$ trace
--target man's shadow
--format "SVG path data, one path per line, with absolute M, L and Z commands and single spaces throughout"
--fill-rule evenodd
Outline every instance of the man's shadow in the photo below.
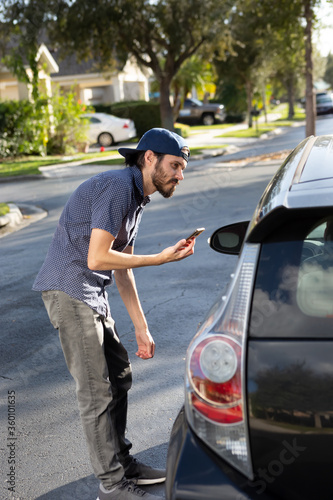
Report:
M 99 482 L 93 474 L 62 486 L 35 498 L 35 500 L 96 500 L 98 493 Z M 154 463 L 154 457 L 166 456 L 167 443 L 165 443 L 160 445 L 135 454 L 135 457 L 148 465 L 153 466 L 160 467 L 160 463 Z M 165 484 L 160 484 L 149 486 L 140 486 L 143 490 L 161 497 L 161 500 L 165 498 Z

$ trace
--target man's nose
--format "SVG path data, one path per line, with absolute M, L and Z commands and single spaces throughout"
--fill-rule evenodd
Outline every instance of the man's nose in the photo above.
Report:
M 176 177 L 178 181 L 180 181 L 184 179 L 184 174 L 182 168 L 181 170 L 181 166 L 177 171 L 176 173 Z

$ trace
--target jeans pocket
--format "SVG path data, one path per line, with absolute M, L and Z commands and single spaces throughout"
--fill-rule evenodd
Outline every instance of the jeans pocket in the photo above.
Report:
M 59 296 L 57 291 L 42 291 L 42 299 L 44 303 L 45 307 L 51 323 L 55 329 L 59 329 L 59 327 L 61 320 L 61 313 L 59 301 Z

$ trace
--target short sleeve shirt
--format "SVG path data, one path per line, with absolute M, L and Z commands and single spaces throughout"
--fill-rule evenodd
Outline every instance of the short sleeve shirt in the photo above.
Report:
M 115 237 L 112 249 L 121 252 L 128 246 L 133 246 L 145 205 L 151 200 L 149 196 L 144 197 L 142 173 L 137 166 L 116 170 L 112 170 L 98 174 L 84 182 L 76 189 L 69 199 L 64 208 L 43 265 L 38 274 L 33 285 L 33 289 L 39 291 L 60 290 L 77 299 L 82 301 L 103 316 L 107 317 L 110 313 L 108 299 L 105 288 L 112 283 L 112 270 L 91 271 L 87 265 L 87 259 L 91 232 L 93 228 L 105 230 Z

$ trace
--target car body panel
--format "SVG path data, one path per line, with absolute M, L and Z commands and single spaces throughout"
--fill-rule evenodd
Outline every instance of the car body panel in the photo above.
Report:
M 98 143 L 101 134 L 110 134 L 112 137 L 112 143 L 117 143 L 127 141 L 137 136 L 136 128 L 133 121 L 129 119 L 124 119 L 104 113 L 87 113 L 82 116 L 90 121 L 88 131 L 89 139 L 92 144 Z
M 263 494 L 258 495 L 252 482 L 222 460 L 218 459 L 214 453 L 200 441 L 188 425 L 185 415 L 185 411 L 183 407 L 178 415 L 174 425 L 170 439 L 167 468 L 168 472 L 166 483 L 166 499 L 171 500 L 256 500 L 275 500 L 274 496 Z
M 226 337 L 230 325 L 242 340 L 244 362 L 242 366 L 244 381 L 242 396 L 245 400 L 243 421 L 247 427 L 246 467 L 238 467 L 228 452 L 235 449 L 238 437 L 232 437 L 238 432 L 235 425 L 217 420 L 214 415 L 219 411 L 217 396 L 224 396 L 226 391 L 223 387 L 219 390 L 209 372 L 199 379 L 201 386 L 211 388 L 213 396 L 208 402 L 212 410 L 197 419 L 192 419 L 194 398 L 200 399 L 200 392 L 186 382 L 185 413 L 181 413 L 176 422 L 170 440 L 167 469 L 167 500 L 213 500 L 266 498 L 280 500 L 328 500 L 333 498 L 333 475 L 330 470 L 333 459 L 333 205 L 333 136 L 308 137 L 298 145 L 278 170 L 261 197 L 244 236 L 245 223 L 233 224 L 215 231 L 213 240 L 221 241 L 221 246 L 210 240 L 212 248 L 225 253 L 231 253 L 222 240 L 225 233 L 230 242 L 235 237 L 243 239 L 243 243 L 235 245 L 240 248 L 238 264 L 225 296 L 218 299 L 190 344 L 186 364 L 186 381 L 190 375 L 193 347 L 212 335 Z M 240 265 L 250 245 L 258 247 L 252 282 Z M 248 286 L 246 296 L 234 294 L 240 279 Z M 212 360 L 212 370 L 228 361 L 221 355 Z M 246 328 L 240 328 L 240 317 L 245 317 Z M 198 363 L 208 361 L 198 353 Z M 237 311 L 236 320 L 232 314 L 232 307 Z M 227 300 L 235 295 L 235 302 Z M 196 466 L 198 460 L 202 469 Z M 221 431 L 223 426 L 230 429 Z M 249 309 L 248 316 L 243 312 Z
M 332 151 L 333 145 L 333 136 L 321 136 L 316 138 L 311 136 L 300 143 L 287 158 L 278 170 L 266 188 L 259 201 L 249 225 L 246 240 L 252 242 L 262 241 L 268 231 L 273 231 L 276 224 L 281 224 L 280 217 L 289 217 L 287 209 L 307 209 L 311 207 L 323 207 L 331 205 L 332 200 L 330 187 L 333 183 L 333 155 Z M 266 215 L 270 216 L 266 227 Z M 320 165 L 325 162 L 325 166 Z

